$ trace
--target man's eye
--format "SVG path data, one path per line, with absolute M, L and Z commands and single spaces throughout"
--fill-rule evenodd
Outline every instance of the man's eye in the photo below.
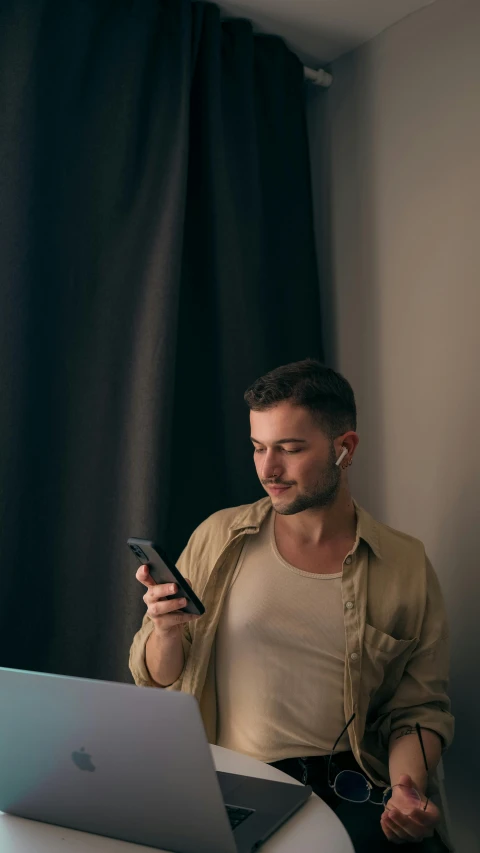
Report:
M 283 452 L 289 455 L 294 454 L 301 452 L 301 449 L 292 450 L 290 451 L 283 448 L 282 447 Z M 254 448 L 254 453 L 259 453 L 264 452 L 264 448 Z

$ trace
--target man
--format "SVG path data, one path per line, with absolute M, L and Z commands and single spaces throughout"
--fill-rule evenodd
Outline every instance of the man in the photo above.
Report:
M 310 359 L 278 368 L 256 381 L 244 396 L 249 407 L 256 471 L 268 496 L 255 504 L 217 512 L 196 529 L 177 565 L 206 605 L 206 615 L 196 618 L 177 612 L 186 602 L 165 599 L 172 592 L 167 585 L 155 585 L 145 566 L 136 575 L 146 588 L 147 614 L 131 648 L 130 667 L 137 684 L 186 691 L 198 697 L 209 741 L 271 763 L 312 786 L 334 809 L 350 834 L 357 851 L 388 853 L 396 843 L 422 853 L 446 850 L 436 830 L 441 829 L 441 814 L 429 797 L 433 772 L 454 731 L 447 695 L 448 645 L 446 618 L 438 581 L 420 542 L 375 521 L 351 499 L 347 474 L 358 445 L 354 394 L 348 382 L 336 372 Z M 328 778 L 328 758 L 338 738 L 330 774 Z

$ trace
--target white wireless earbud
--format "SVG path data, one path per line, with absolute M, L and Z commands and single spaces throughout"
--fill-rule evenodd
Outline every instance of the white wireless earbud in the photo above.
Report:
M 342 452 L 338 458 L 336 462 L 336 465 L 339 466 L 345 457 L 348 453 L 348 449 L 345 447 Z

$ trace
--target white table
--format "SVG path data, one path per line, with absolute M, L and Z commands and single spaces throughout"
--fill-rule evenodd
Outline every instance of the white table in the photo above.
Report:
M 16 817 L 0 812 L 0 853 L 139 853 L 154 849 L 130 843 Z M 261 847 L 263 853 L 354 853 L 354 849 L 346 831 L 332 810 L 314 794 L 307 803 Z M 295 783 L 293 779 L 276 769 L 246 756 L 213 745 L 212 752 L 217 770 L 280 781 Z

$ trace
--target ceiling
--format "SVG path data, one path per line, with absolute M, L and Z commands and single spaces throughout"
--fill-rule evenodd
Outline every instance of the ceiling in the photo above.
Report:
M 332 60 L 372 38 L 380 32 L 408 15 L 435 1 L 433 0 L 221 0 L 218 4 L 226 16 L 249 18 L 259 31 L 281 36 L 305 64 L 316 67 Z

